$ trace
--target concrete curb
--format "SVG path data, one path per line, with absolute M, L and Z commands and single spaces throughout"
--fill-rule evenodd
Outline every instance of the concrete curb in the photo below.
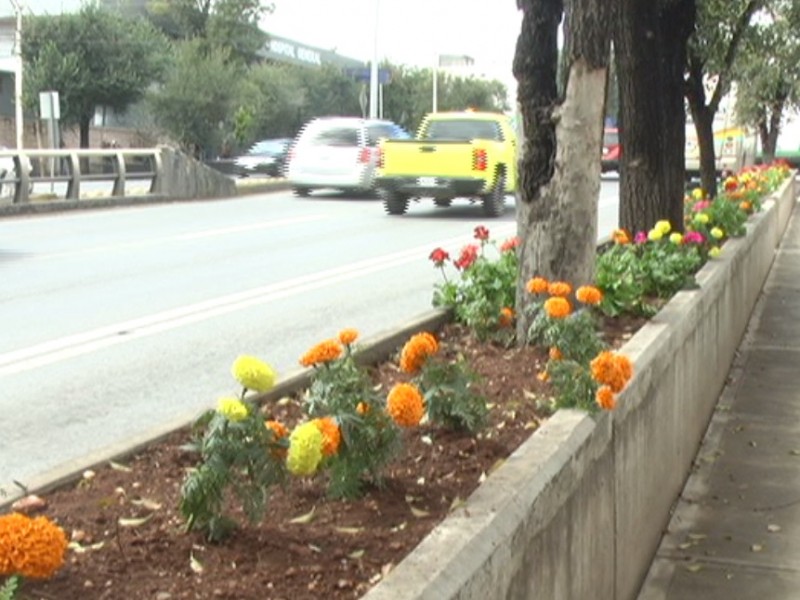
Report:
M 24 488 L 13 482 L 0 482 L 0 511 L 7 510 L 14 501 L 24 496 L 24 492 L 42 494 L 80 478 L 83 472 L 106 464 L 110 461 L 119 461 L 134 454 L 149 445 L 165 438 L 176 431 L 190 427 L 204 409 L 193 411 L 141 433 L 71 461 L 66 462 L 24 483 Z M 450 318 L 449 311 L 436 309 L 429 311 L 397 327 L 358 342 L 355 359 L 361 364 L 371 364 L 389 357 L 400 348 L 412 334 L 422 331 L 438 331 Z M 299 369 L 285 376 L 271 391 L 252 397 L 255 402 L 264 403 L 276 400 L 308 387 L 314 369 Z

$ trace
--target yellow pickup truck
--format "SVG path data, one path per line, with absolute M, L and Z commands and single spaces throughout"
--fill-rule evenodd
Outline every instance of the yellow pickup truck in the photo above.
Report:
M 517 179 L 516 158 L 516 138 L 509 117 L 500 113 L 464 111 L 431 113 L 424 118 L 414 139 L 387 139 L 380 142 L 378 152 L 378 168 L 374 185 L 381 195 L 386 212 L 391 215 L 401 215 L 407 212 L 410 201 L 431 198 L 437 206 L 449 206 L 456 197 L 464 197 L 473 202 L 481 202 L 486 216 L 497 217 L 503 214 L 506 194 L 514 193 Z

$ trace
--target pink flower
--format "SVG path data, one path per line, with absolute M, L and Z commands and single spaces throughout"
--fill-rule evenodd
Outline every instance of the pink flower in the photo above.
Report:
M 500 247 L 501 252 L 506 252 L 511 251 L 518 247 L 520 242 L 519 238 L 515 236 L 504 241 Z
M 441 248 L 435 248 L 431 253 L 429 257 L 434 263 L 436 267 L 441 267 L 445 261 L 449 259 L 449 255 L 446 251 Z
M 454 263 L 455 267 L 460 270 L 465 270 L 473 264 L 477 258 L 479 249 L 477 245 L 471 244 L 463 248 L 459 257 Z
M 486 227 L 482 226 L 477 226 L 474 230 L 474 238 L 481 241 L 485 241 L 489 239 L 489 231 Z
M 687 231 L 684 235 L 683 242 L 689 244 L 700 244 L 704 243 L 705 239 L 702 233 L 695 231 Z
M 640 231 L 635 234 L 634 241 L 637 244 L 643 244 L 647 242 L 647 233 L 643 231 Z
M 700 212 L 704 210 L 710 206 L 710 201 L 699 201 L 693 205 L 692 211 L 695 212 Z

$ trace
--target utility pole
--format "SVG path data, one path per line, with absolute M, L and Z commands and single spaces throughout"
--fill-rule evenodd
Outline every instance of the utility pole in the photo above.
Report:
M 15 81 L 15 120 L 16 142 L 17 150 L 22 150 L 24 145 L 23 140 L 24 131 L 22 89 L 23 63 L 21 51 L 22 33 L 22 0 L 10 0 L 15 12 L 16 18 L 15 34 L 14 39 L 15 71 L 14 77 Z
M 373 52 L 370 73 L 369 117 L 374 119 L 378 117 L 378 50 L 379 26 L 380 0 L 375 0 L 375 6 L 374 37 Z

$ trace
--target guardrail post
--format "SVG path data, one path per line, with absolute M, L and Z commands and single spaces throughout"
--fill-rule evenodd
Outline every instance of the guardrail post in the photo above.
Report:
M 65 198 L 68 199 L 78 200 L 80 197 L 81 170 L 80 161 L 77 153 L 71 152 L 69 156 L 71 170 L 70 174 L 70 178 L 67 185 L 67 189 Z
M 162 152 L 160 147 L 158 147 L 153 150 L 153 167 L 154 173 L 149 192 L 150 194 L 158 193 L 162 193 L 163 164 L 162 157 Z
M 116 169 L 116 175 L 114 181 L 112 192 L 112 196 L 125 196 L 126 173 L 125 156 L 122 152 L 117 152 L 115 155 Z
M 13 158 L 14 167 L 16 171 L 16 176 L 14 186 L 14 203 L 24 203 L 30 200 L 29 192 L 31 187 L 30 172 L 31 163 L 27 155 L 18 153 Z

